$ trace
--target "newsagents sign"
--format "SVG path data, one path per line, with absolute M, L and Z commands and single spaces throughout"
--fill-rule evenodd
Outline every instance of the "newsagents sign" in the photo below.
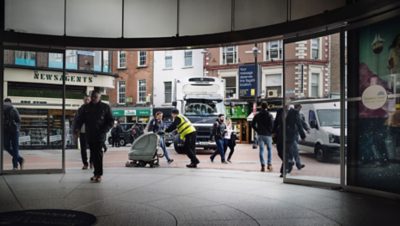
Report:
M 258 94 L 257 85 L 257 80 L 256 69 L 254 64 L 250 64 L 248 65 L 243 65 L 239 66 L 239 72 L 238 70 L 239 76 L 239 96 L 244 98 L 249 97 L 253 97 Z

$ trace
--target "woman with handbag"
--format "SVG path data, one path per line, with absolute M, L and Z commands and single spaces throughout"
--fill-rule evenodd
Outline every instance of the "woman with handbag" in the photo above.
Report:
M 230 150 L 230 152 L 227 159 L 228 162 L 231 163 L 231 158 L 234 152 L 234 150 L 236 143 L 236 137 L 237 139 L 236 133 L 233 129 L 232 123 L 231 119 L 227 119 L 226 122 L 226 131 L 224 137 L 224 152 L 226 153 L 228 146 Z

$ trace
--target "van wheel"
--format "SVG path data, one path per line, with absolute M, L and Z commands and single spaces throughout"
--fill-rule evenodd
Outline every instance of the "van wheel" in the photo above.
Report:
M 314 155 L 315 153 L 315 157 L 318 161 L 323 162 L 326 160 L 326 157 L 324 152 L 321 146 L 322 145 L 317 144 L 315 148 Z
M 119 145 L 122 146 L 126 146 L 126 141 L 123 139 L 122 138 L 119 142 Z

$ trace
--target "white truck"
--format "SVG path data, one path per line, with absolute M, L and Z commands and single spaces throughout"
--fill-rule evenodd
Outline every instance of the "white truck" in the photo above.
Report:
M 321 102 L 317 103 L 312 100 L 308 100 L 304 101 L 295 101 L 303 106 L 300 112 L 303 115 L 306 122 L 310 128 L 310 133 L 306 135 L 306 139 L 303 141 L 299 141 L 299 149 L 302 151 L 314 153 L 315 157 L 318 161 L 327 161 L 333 159 L 338 159 L 340 155 L 339 153 L 340 147 L 340 101 L 335 101 Z
M 225 92 L 225 80 L 213 77 L 191 77 L 184 79 L 176 79 L 175 82 L 173 100 L 173 105 L 184 115 L 189 119 L 196 129 L 197 132 L 196 147 L 202 147 L 205 149 L 216 149 L 216 142 L 211 140 L 212 129 L 213 125 L 219 114 L 225 114 L 224 98 Z M 183 143 L 177 135 L 174 143 L 174 147 L 177 153 L 184 153 L 183 147 Z

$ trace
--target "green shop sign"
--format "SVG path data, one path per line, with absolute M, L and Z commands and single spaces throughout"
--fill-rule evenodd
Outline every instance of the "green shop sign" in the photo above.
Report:
M 147 116 L 146 117 L 151 115 L 151 109 L 134 109 L 128 110 L 114 109 L 113 111 L 112 109 L 112 115 L 115 117 L 134 116 L 141 117 Z
M 229 106 L 225 106 L 226 111 L 226 115 L 228 118 L 237 119 L 246 119 L 249 114 L 247 105 L 245 104 L 239 104 L 241 105 Z

